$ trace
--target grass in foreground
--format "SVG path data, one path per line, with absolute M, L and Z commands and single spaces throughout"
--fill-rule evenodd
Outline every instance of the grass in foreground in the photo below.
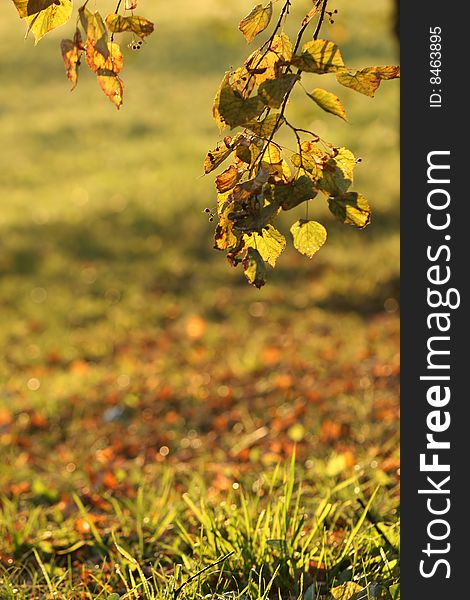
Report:
M 314 599 L 326 597 L 333 598 L 398 598 L 398 533 L 394 506 L 359 470 L 348 479 L 329 489 L 318 468 L 318 481 L 295 484 L 293 463 L 284 473 L 278 468 L 260 473 L 248 492 L 237 483 L 219 485 L 214 502 L 214 485 L 207 489 L 203 480 L 190 476 L 188 491 L 182 494 L 177 491 L 184 483 L 176 484 L 167 470 L 153 488 L 141 486 L 133 498 L 108 493 L 98 498 L 89 498 L 86 506 L 75 494 L 62 497 L 58 505 L 49 490 L 44 490 L 36 508 L 26 514 L 23 502 L 4 500 L 0 528 L 2 537 L 12 548 L 19 561 L 3 555 L 2 598 L 168 598 L 187 597 L 262 598 L 273 597 Z

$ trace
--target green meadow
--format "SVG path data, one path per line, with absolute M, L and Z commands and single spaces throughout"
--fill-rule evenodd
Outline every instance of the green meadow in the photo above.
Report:
M 140 1 L 140 12 L 155 22 L 155 31 L 137 52 L 127 47 L 132 37 L 123 35 L 125 103 L 118 113 L 83 64 L 77 89 L 71 94 L 60 57 L 59 40 L 73 35 L 72 23 L 47 36 L 35 47 L 10 1 L 0 6 L 0 132 L 0 550 L 0 599 L 252 599 L 347 600 L 399 598 L 399 406 L 399 166 L 398 143 L 399 81 L 383 82 L 374 100 L 337 85 L 333 75 L 305 76 L 304 86 L 323 86 L 340 96 L 348 113 L 349 123 L 325 113 L 306 98 L 295 94 L 288 106 L 289 119 L 361 157 L 353 188 L 365 194 L 373 209 L 371 226 L 361 231 L 336 222 L 321 199 L 310 201 L 309 214 L 327 226 L 328 242 L 311 261 L 288 246 L 261 291 L 247 285 L 240 266 L 235 270 L 213 246 L 213 226 L 203 209 L 216 205 L 213 176 L 203 176 L 203 157 L 222 138 L 211 116 L 212 100 L 225 71 L 242 63 L 250 50 L 236 26 L 254 4 L 253 0 Z M 321 36 L 338 42 L 347 65 L 355 68 L 399 62 L 391 25 L 391 1 L 336 1 L 335 24 L 325 24 Z M 288 30 L 292 35 L 311 3 L 295 0 Z M 306 216 L 301 206 L 295 216 L 278 224 L 287 237 L 291 221 Z M 113 2 L 90 3 L 113 10 Z

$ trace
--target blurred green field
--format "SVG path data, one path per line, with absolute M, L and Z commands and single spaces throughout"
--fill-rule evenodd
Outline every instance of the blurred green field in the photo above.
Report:
M 177 543 L 165 538 L 167 549 L 159 559 L 164 574 L 179 560 L 187 571 L 220 555 L 216 546 L 204 552 L 196 542 L 200 531 L 181 499 L 184 491 L 217 507 L 241 486 L 255 494 L 264 487 L 276 462 L 289 460 L 297 443 L 298 474 L 306 483 L 306 512 L 312 511 L 337 485 L 353 477 L 349 493 L 339 491 L 337 517 L 329 532 L 348 531 L 361 512 L 353 497 L 369 498 L 377 483 L 376 519 L 395 532 L 398 518 L 399 233 L 398 81 L 384 82 L 374 100 L 337 86 L 333 76 L 323 76 L 322 85 L 341 96 L 348 112 L 350 124 L 325 114 L 299 96 L 288 105 L 292 121 L 361 156 L 353 189 L 363 192 L 373 208 L 372 224 L 362 232 L 340 224 L 321 206 L 311 205 L 309 215 L 322 221 L 330 234 L 326 244 L 311 262 L 288 247 L 262 291 L 256 290 L 212 248 L 213 227 L 203 210 L 215 204 L 213 177 L 201 177 L 204 156 L 220 139 L 211 115 L 212 99 L 225 70 L 242 62 L 249 50 L 236 25 L 254 4 L 253 0 L 179 0 L 169 3 L 140 1 L 141 13 L 156 22 L 156 30 L 139 52 L 125 49 L 125 103 L 118 113 L 83 66 L 77 90 L 70 94 L 57 43 L 73 29 L 67 25 L 34 48 L 10 1 L 0 6 L 0 34 L 4 50 L 0 55 L 0 199 L 0 354 L 0 494 L 0 562 L 5 570 L 5 598 L 24 597 L 12 592 L 15 584 L 26 599 L 52 593 L 32 550 L 37 548 L 54 582 L 63 572 L 70 588 L 59 597 L 72 598 L 70 572 L 78 573 L 59 551 L 81 540 L 88 543 L 71 555 L 82 565 L 102 560 L 100 545 L 93 549 L 93 532 L 77 525 L 80 514 L 71 495 L 75 491 L 97 520 L 111 511 L 98 500 L 113 504 L 110 520 L 125 547 L 135 547 L 142 564 L 150 565 L 157 538 L 148 529 L 134 539 L 136 509 L 125 502 L 145 486 L 146 510 L 155 510 L 151 503 L 165 476 L 172 480 L 172 503 L 189 533 Z M 347 65 L 355 67 L 398 63 L 390 21 L 391 1 L 336 1 L 337 23 L 325 26 L 322 35 L 338 42 Z M 351 566 L 334 571 L 342 537 L 317 560 L 333 570 L 332 581 Z M 110 589 L 81 580 L 83 598 L 107 597 Z M 296 0 L 291 21 L 298 24 L 310 3 Z M 390 585 L 396 574 L 384 576 L 375 563 L 369 572 Z M 378 544 L 371 521 L 363 537 Z M 114 501 L 123 503 L 120 519 Z

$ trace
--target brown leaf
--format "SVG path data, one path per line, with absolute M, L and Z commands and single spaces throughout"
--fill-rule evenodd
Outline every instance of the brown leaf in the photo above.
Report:
M 222 173 L 216 178 L 216 187 L 219 193 L 223 193 L 233 188 L 237 183 L 242 175 L 234 165 L 232 165 Z

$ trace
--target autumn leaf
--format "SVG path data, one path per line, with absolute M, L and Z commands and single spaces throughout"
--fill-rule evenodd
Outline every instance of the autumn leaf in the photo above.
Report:
M 240 96 L 237 92 L 233 90 L 230 84 L 230 72 L 227 72 L 217 93 L 213 107 L 213 115 L 220 128 L 228 126 L 232 128 L 245 124 L 261 114 L 264 109 L 264 104 L 258 96 L 246 99 Z
M 343 223 L 352 225 L 360 229 L 364 228 L 370 223 L 371 215 L 371 209 L 366 199 L 360 194 L 356 192 L 351 192 L 344 194 L 330 197 L 328 201 L 330 211 Z
M 34 15 L 46 9 L 52 5 L 57 5 L 59 4 L 58 0 L 12 0 L 15 5 L 21 18 L 23 18 Z
M 108 48 L 108 56 L 106 59 L 102 53 L 97 51 L 93 43 L 88 39 L 86 47 L 86 60 L 87 64 L 92 71 L 96 73 L 100 69 L 114 72 L 117 76 L 122 70 L 123 64 L 123 55 L 120 46 L 114 42 L 108 42 L 107 46 Z
M 259 289 L 266 283 L 266 266 L 258 250 L 250 247 L 248 250 L 247 255 L 243 262 L 244 269 L 244 273 L 249 283 L 255 286 Z
M 315 221 L 301 219 L 293 224 L 290 230 L 293 237 L 294 246 L 300 253 L 312 258 L 313 256 L 321 247 L 326 242 L 327 236 L 327 232 L 324 226 Z
M 211 172 L 215 169 L 227 159 L 234 150 L 236 144 L 228 146 L 226 144 L 222 144 L 211 150 L 207 154 L 204 160 L 204 173 L 207 174 Z
M 260 233 L 256 232 L 244 236 L 245 245 L 248 247 L 255 248 L 260 254 L 264 262 L 266 262 L 274 267 L 278 258 L 286 246 L 286 241 L 284 236 L 273 225 L 267 225 Z
M 254 133 L 258 136 L 264 138 L 269 138 L 282 124 L 286 120 L 277 113 L 271 113 L 263 119 L 259 121 L 260 120 L 251 121 L 245 124 L 245 127 Z
M 347 121 L 346 115 L 346 111 L 342 103 L 338 97 L 332 93 L 320 88 L 316 88 L 311 92 L 307 94 L 317 105 L 325 111 L 337 116 Z
M 151 34 L 154 30 L 154 23 L 144 17 L 138 16 L 124 16 L 116 14 L 111 14 L 106 17 L 106 24 L 108 28 L 112 33 L 131 32 L 142 38 L 143 38 Z
M 356 165 L 356 160 L 354 154 L 346 148 L 343 147 L 336 150 L 335 155 L 328 158 L 322 165 L 322 174 L 317 183 L 317 187 L 323 191 L 333 195 L 339 195 L 345 193 L 349 188 L 353 182 L 353 172 Z
M 246 17 L 240 22 L 239 27 L 240 30 L 249 44 L 256 36 L 267 28 L 270 22 L 272 15 L 272 2 L 269 2 L 265 7 L 261 4 L 254 7 Z
M 319 12 L 321 5 L 321 0 L 316 0 L 315 4 L 310 10 L 307 14 L 302 21 L 301 26 L 302 27 L 304 27 L 308 25 L 315 15 Z
M 100 86 L 104 93 L 117 108 L 118 110 L 121 106 L 123 101 L 123 96 L 124 86 L 122 81 L 116 73 L 111 70 L 105 69 L 104 68 L 97 71 L 97 79 Z
M 237 183 L 241 177 L 244 171 L 240 171 L 233 165 L 232 165 L 222 173 L 216 178 L 216 188 L 219 193 L 224 193 L 232 189 Z
M 397 66 L 379 66 L 366 68 L 356 71 L 345 71 L 337 73 L 337 81 L 344 86 L 370 97 L 374 97 L 376 91 L 380 85 L 381 81 L 394 79 L 400 77 L 400 68 Z
M 226 214 L 221 214 L 219 217 L 219 222 L 216 228 L 214 240 L 214 248 L 220 250 L 225 250 L 236 247 L 240 237 L 233 229 L 233 222 L 228 218 Z
M 61 41 L 61 51 L 68 79 L 71 81 L 72 85 L 71 90 L 74 90 L 78 81 L 78 68 L 80 64 L 80 58 L 84 48 L 80 32 L 80 31 L 77 27 L 73 40 L 65 39 Z
M 290 92 L 294 84 L 299 78 L 298 74 L 283 73 L 276 79 L 264 81 L 259 87 L 258 94 L 263 103 L 272 108 L 280 108 L 286 95 Z
M 99 52 L 107 59 L 109 55 L 108 42 L 108 35 L 106 27 L 102 18 L 98 12 L 92 13 L 84 6 L 79 9 L 79 14 L 83 28 L 86 32 L 88 40 L 93 44 L 95 50 Z
M 42 37 L 52 30 L 66 23 L 70 18 L 72 14 L 72 0 L 54 0 L 54 2 L 37 0 L 30 5 L 29 2 L 19 2 L 13 0 L 18 9 L 19 14 L 23 17 L 28 24 L 28 34 L 30 30 L 34 35 L 36 45 Z
M 291 61 L 293 53 L 293 46 L 292 42 L 287 34 L 281 33 L 280 35 L 276 34 L 273 39 L 270 46 L 270 50 L 278 55 L 281 59 L 287 63 Z
M 285 185 L 277 185 L 275 188 L 275 197 L 277 202 L 279 203 L 283 210 L 289 210 L 308 200 L 313 199 L 318 193 L 311 178 L 305 175 L 301 175 L 300 177 Z
M 303 71 L 321 74 L 332 72 L 336 72 L 344 70 L 344 63 L 338 46 L 333 42 L 325 40 L 314 40 L 306 43 L 303 47 L 301 56 L 293 56 L 292 63 L 298 68 Z

